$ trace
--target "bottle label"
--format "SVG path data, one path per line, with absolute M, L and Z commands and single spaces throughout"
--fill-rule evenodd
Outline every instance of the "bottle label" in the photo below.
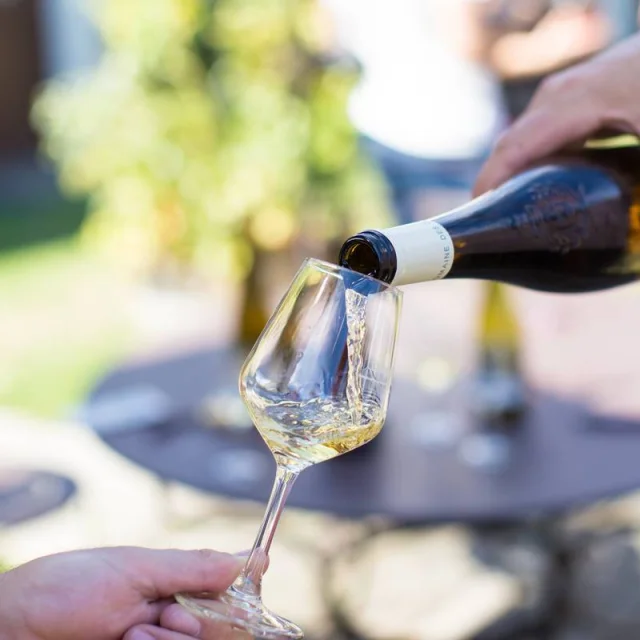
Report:
M 449 233 L 443 226 L 432 220 L 426 220 L 382 230 L 380 232 L 389 238 L 395 250 L 397 262 L 396 274 L 393 281 L 393 285 L 400 285 L 445 278 L 449 272 L 453 263 L 454 255 L 454 249 L 453 242 Z

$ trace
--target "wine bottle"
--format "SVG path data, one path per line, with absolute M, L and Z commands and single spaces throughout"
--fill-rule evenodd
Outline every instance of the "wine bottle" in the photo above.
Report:
M 543 291 L 570 293 L 600 290 L 632 282 L 640 272 L 640 146 L 634 138 L 632 144 L 591 146 L 572 154 L 565 153 L 530 168 L 494 190 L 458 208 L 431 219 L 385 229 L 365 231 L 349 238 L 339 252 L 339 265 L 396 285 L 446 278 L 473 278 L 503 282 Z
M 526 386 L 522 373 L 520 359 L 520 334 L 518 322 L 504 286 L 495 282 L 488 282 L 485 287 L 485 295 L 479 319 L 478 341 L 479 351 L 471 399 L 474 413 L 491 428 L 503 430 L 512 428 L 519 421 L 526 409 Z
M 265 255 L 261 249 L 254 247 L 254 260 L 245 282 L 237 332 L 237 339 L 238 345 L 243 351 L 248 352 L 257 340 L 269 319 L 270 314 L 267 308 L 264 293 L 263 281 L 265 266 Z

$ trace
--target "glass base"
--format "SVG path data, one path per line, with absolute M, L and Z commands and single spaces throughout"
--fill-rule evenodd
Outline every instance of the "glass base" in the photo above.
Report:
M 243 594 L 233 586 L 218 596 L 206 593 L 196 594 L 176 594 L 176 600 L 192 614 L 200 619 L 204 628 L 203 638 L 214 638 L 223 637 L 230 640 L 281 640 L 290 639 L 301 640 L 304 636 L 301 629 L 289 621 L 274 614 L 262 604 L 260 598 Z

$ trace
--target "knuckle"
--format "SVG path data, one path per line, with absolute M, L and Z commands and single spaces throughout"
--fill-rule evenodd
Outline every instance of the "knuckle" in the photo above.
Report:
M 640 136 L 640 113 L 635 113 L 630 117 L 629 121 L 629 125 L 632 130 L 634 134 Z
M 521 144 L 515 130 L 512 132 L 507 132 L 500 137 L 497 141 L 494 148 L 494 155 L 500 158 L 500 163 L 504 166 L 508 168 L 517 161 L 520 154 L 520 150 Z
M 196 552 L 200 561 L 204 565 L 209 566 L 213 563 L 217 562 L 224 557 L 224 554 L 218 553 L 217 551 L 213 551 L 213 549 L 198 549 Z
M 534 99 L 538 99 L 541 97 L 545 97 L 558 91 L 563 81 L 559 75 L 555 74 L 546 77 L 540 82 L 535 92 Z
M 613 130 L 622 133 L 628 133 L 636 135 L 640 135 L 640 111 L 636 108 L 632 109 L 617 107 L 604 109 L 599 119 L 598 124 L 603 127 L 607 127 Z
M 150 635 L 149 630 L 149 625 L 136 625 L 127 631 L 122 640 L 132 640 L 135 638 L 139 637 L 140 634 L 145 634 L 148 636 Z
M 539 91 L 543 94 L 550 94 L 561 93 L 572 89 L 575 85 L 576 81 L 572 72 L 559 72 L 548 76 L 541 82 Z
M 494 145 L 494 152 L 502 155 L 503 154 L 509 151 L 512 146 L 512 140 L 513 136 L 511 131 L 507 131 L 499 136 L 496 141 Z
M 204 566 L 210 567 L 214 564 L 230 564 L 234 562 L 234 557 L 230 554 L 209 549 L 198 549 L 196 552 Z
M 195 552 L 200 556 L 201 559 L 206 560 L 218 560 L 226 555 L 210 549 L 199 549 Z
M 618 109 L 614 112 L 615 122 L 620 123 L 622 129 L 629 133 L 640 135 L 640 111 L 634 103 L 633 108 Z

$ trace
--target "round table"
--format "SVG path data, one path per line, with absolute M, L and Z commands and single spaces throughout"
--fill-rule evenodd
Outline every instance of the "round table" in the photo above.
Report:
M 495 467 L 477 467 L 463 460 L 460 446 L 423 446 L 424 434 L 416 423 L 416 415 L 428 422 L 433 408 L 430 398 L 409 382 L 397 380 L 392 392 L 387 423 L 377 439 L 353 453 L 313 467 L 301 474 L 287 503 L 298 508 L 321 511 L 352 518 L 381 515 L 401 526 L 449 522 L 488 523 L 515 521 L 525 516 L 558 512 L 630 491 L 640 486 L 640 425 L 592 415 L 580 404 L 543 392 L 535 393 L 527 419 L 505 441 L 510 452 L 506 463 Z M 154 423 L 96 430 L 102 439 L 116 451 L 165 480 L 177 481 L 228 498 L 266 501 L 276 471 L 272 457 L 256 431 L 206 427 L 187 409 L 197 405 L 217 384 L 233 385 L 241 362 L 234 352 L 210 349 L 164 360 L 126 366 L 113 372 L 96 387 L 87 404 L 87 418 L 91 424 L 92 407 L 101 401 L 135 388 L 156 389 L 172 400 L 172 410 Z M 449 407 L 463 407 L 455 398 L 449 401 Z
M 521 426 L 498 439 L 506 455 L 499 464 L 472 465 L 467 456 L 470 442 L 477 448 L 484 437 L 495 443 L 496 435 L 477 432 L 466 409 L 464 382 L 436 399 L 409 381 L 397 379 L 392 392 L 387 421 L 378 439 L 349 454 L 313 467 L 301 474 L 288 499 L 289 506 L 325 512 L 351 518 L 382 516 L 387 525 L 396 528 L 453 522 L 478 525 L 519 523 L 524 518 L 545 517 L 640 487 L 640 424 L 590 414 L 585 405 L 542 391 L 532 393 L 530 410 Z M 180 482 L 205 491 L 230 498 L 265 502 L 270 492 L 276 468 L 271 455 L 255 429 L 205 426 L 194 409 L 216 390 L 235 395 L 242 354 L 232 350 L 206 349 L 166 359 L 127 365 L 112 372 L 96 386 L 87 403 L 85 418 L 107 445 L 164 480 Z M 329 585 L 324 596 L 337 628 L 358 637 Z M 429 430 L 444 414 L 463 437 L 439 439 Z M 331 585 L 332 562 L 326 562 L 323 584 Z M 509 631 L 521 625 L 517 618 L 507 623 Z M 364 538 L 345 552 L 353 553 Z M 369 533 L 373 536 L 378 530 L 374 524 Z M 524 615 L 523 629 L 530 622 Z

